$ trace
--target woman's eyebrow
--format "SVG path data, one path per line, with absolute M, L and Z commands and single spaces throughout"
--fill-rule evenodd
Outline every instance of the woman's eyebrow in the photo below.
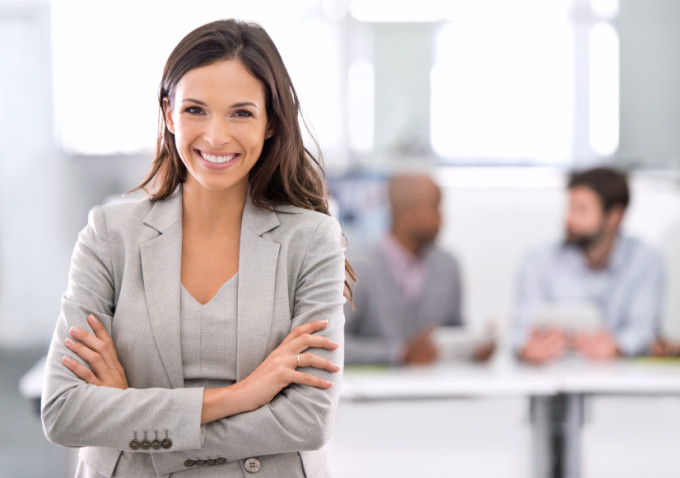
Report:
M 245 101 L 243 102 L 238 102 L 231 105 L 232 108 L 237 108 L 249 106 L 254 108 L 259 109 L 259 107 L 256 103 L 252 102 Z M 181 101 L 184 103 L 189 102 L 197 104 L 203 106 L 207 106 L 207 103 L 197 99 L 193 98 L 185 98 Z
M 250 106 L 255 108 L 259 108 L 259 107 L 256 103 L 250 102 L 237 102 L 239 103 L 234 103 L 232 106 L 232 108 L 237 108 L 241 107 Z
M 193 98 L 186 98 L 181 101 L 183 102 L 190 102 L 198 104 L 203 106 L 207 106 L 208 105 L 204 102 Z

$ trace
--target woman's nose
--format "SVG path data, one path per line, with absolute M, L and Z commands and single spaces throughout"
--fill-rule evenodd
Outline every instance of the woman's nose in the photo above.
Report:
M 221 118 L 213 118 L 209 123 L 204 134 L 204 138 L 211 146 L 219 146 L 228 143 L 231 137 L 231 134 L 228 122 Z

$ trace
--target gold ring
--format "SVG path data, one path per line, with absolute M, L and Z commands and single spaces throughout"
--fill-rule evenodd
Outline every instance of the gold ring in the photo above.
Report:
M 301 354 L 297 354 L 297 367 L 300 367 L 301 366 L 300 355 Z

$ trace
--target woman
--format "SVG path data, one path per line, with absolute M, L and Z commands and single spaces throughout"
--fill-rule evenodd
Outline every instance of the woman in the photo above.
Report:
M 80 448 L 77 477 L 133 477 L 182 475 L 187 476 L 328 476 L 328 468 L 321 447 L 329 436 L 338 399 L 344 318 L 345 271 L 354 274 L 345 260 L 339 227 L 328 214 L 319 164 L 302 144 L 297 96 L 279 54 L 266 32 L 258 26 L 226 19 L 205 25 L 185 36 L 166 62 L 159 95 L 162 117 L 156 157 L 149 175 L 139 188 L 157 185 L 148 200 L 94 208 L 75 246 L 68 286 L 50 349 L 42 403 L 43 426 L 50 441 Z

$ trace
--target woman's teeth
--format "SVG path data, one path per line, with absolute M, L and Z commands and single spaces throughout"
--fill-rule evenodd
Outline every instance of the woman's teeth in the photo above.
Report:
M 234 159 L 238 154 L 231 154 L 223 156 L 218 156 L 209 154 L 204 152 L 200 152 L 201 157 L 207 161 L 217 164 L 222 164 L 230 161 Z

